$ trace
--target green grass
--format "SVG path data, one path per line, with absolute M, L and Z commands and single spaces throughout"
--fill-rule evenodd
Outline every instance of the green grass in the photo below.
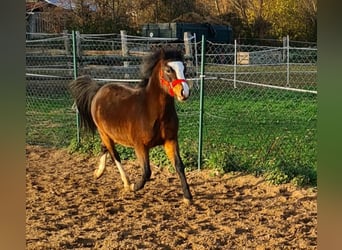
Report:
M 76 137 L 77 133 L 76 124 L 76 114 L 72 107 L 73 101 L 67 96 L 52 98 L 32 96 L 27 96 L 26 103 L 26 139 L 27 143 L 48 145 L 51 146 L 64 147 L 69 145 L 72 138 Z
M 204 100 L 203 167 L 218 170 L 223 173 L 233 171 L 242 171 L 265 176 L 271 183 L 278 184 L 292 182 L 298 185 L 317 185 L 317 149 L 317 132 L 316 128 L 317 118 L 317 104 L 315 95 L 275 90 L 237 89 L 218 89 L 215 94 L 205 96 Z M 193 117 L 185 115 L 193 112 L 194 107 L 198 108 L 198 98 L 195 94 L 190 103 L 182 104 L 180 116 L 181 120 L 181 129 L 180 133 L 181 149 L 187 154 L 187 148 L 197 149 L 198 140 L 194 140 L 192 148 L 187 140 L 185 148 L 182 144 L 182 140 L 189 138 L 197 138 L 198 130 L 189 130 L 189 124 L 196 124 L 197 126 L 191 126 L 198 128 L 198 117 Z M 212 84 L 211 89 L 215 89 L 216 85 Z

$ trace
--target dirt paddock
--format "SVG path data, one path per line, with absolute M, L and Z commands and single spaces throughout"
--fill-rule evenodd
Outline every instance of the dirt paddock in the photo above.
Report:
M 135 193 L 125 192 L 117 168 L 109 166 L 102 177 L 96 180 L 92 177 L 98 158 L 75 154 L 71 155 L 67 151 L 28 145 L 26 149 L 27 162 L 26 169 L 26 249 L 197 249 L 317 249 L 317 193 L 314 188 L 299 189 L 289 185 L 274 186 L 259 178 L 248 175 L 230 174 L 216 176 L 207 170 L 186 172 L 188 180 L 194 198 L 193 205 L 187 206 L 182 200 L 182 193 L 178 176 L 164 168 L 152 167 L 152 178 L 143 189 Z M 123 165 L 133 181 L 139 175 L 140 168 L 131 163 Z

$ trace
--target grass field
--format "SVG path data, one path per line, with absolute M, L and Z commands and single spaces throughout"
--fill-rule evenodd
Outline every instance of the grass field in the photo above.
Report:
M 317 185 L 316 159 L 317 133 L 316 127 L 317 117 L 317 104 L 315 95 L 267 89 L 247 88 L 223 88 L 219 82 L 212 82 L 210 86 L 213 91 L 205 94 L 204 103 L 203 138 L 203 168 L 209 168 L 216 172 L 222 173 L 233 171 L 241 171 L 264 176 L 274 184 L 292 182 L 298 185 Z M 68 147 L 72 150 L 77 150 L 87 153 L 95 154 L 99 152 L 99 139 L 81 133 L 82 144 L 77 146 L 76 139 L 77 132 L 75 112 L 72 107 L 73 102 L 67 93 L 53 98 L 28 95 L 26 103 L 27 128 L 26 130 L 27 142 L 33 144 L 43 144 L 61 147 Z M 180 120 L 180 129 L 179 133 L 181 153 L 188 170 L 197 169 L 199 122 L 199 91 L 194 90 L 189 101 L 182 103 L 176 103 Z M 156 148 L 151 151 L 151 161 L 161 166 L 170 166 L 161 148 Z M 134 157 L 133 150 L 120 147 L 119 151 L 123 159 L 130 159 Z
M 299 185 L 317 185 L 316 169 L 317 137 L 316 125 L 317 121 L 317 104 L 315 95 L 267 89 L 252 89 L 234 89 L 217 91 L 214 95 L 209 95 L 204 97 L 203 146 L 203 156 L 204 166 L 224 172 L 233 171 L 243 171 L 263 175 L 273 183 L 293 182 Z M 192 132 L 189 127 L 198 128 L 198 116 L 186 116 L 187 112 L 191 115 L 194 111 L 193 107 L 198 107 L 198 101 L 195 96 L 191 104 L 183 104 L 180 109 L 181 125 L 180 137 L 187 145 L 181 149 L 186 150 L 189 146 L 193 151 L 198 148 L 190 146 L 197 140 L 198 130 Z

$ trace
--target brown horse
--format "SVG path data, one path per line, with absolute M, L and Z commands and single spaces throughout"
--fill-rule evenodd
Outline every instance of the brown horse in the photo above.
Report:
M 95 178 L 100 178 L 105 168 L 106 158 L 108 153 L 117 166 L 124 184 L 125 189 L 136 191 L 143 188 L 146 182 L 150 179 L 151 173 L 149 158 L 149 149 L 162 144 L 167 155 L 179 176 L 185 201 L 190 202 L 192 198 L 184 171 L 184 165 L 179 154 L 178 133 L 178 118 L 175 107 L 174 96 L 180 101 L 186 100 L 189 96 L 189 87 L 184 76 L 183 54 L 179 51 L 174 49 L 165 49 L 161 48 L 144 58 L 142 69 L 142 81 L 136 88 L 117 83 L 108 83 L 104 85 L 100 85 L 87 76 L 80 76 L 70 84 L 70 90 L 79 112 L 82 126 L 94 133 L 97 129 L 101 139 L 103 151 L 98 167 L 94 173 Z M 135 183 L 131 184 L 121 164 L 119 155 L 115 148 L 115 144 L 120 144 L 129 147 L 133 147 L 142 170 L 141 179 Z

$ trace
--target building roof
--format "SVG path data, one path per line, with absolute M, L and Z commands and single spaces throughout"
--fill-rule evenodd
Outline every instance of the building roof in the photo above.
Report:
M 76 8 L 76 0 L 42 0 L 44 1 L 26 2 L 26 12 L 31 12 L 38 11 L 42 10 L 43 7 L 48 6 L 54 6 L 63 8 L 69 10 Z M 91 0 L 85 0 L 83 3 L 84 5 L 89 7 L 90 10 L 95 11 L 96 9 L 96 4 Z
M 50 4 L 54 5 L 58 7 L 61 7 L 65 9 L 71 9 L 75 8 L 75 2 L 72 0 L 43 0 L 46 2 Z
M 31 12 L 35 11 L 40 10 L 47 5 L 47 3 L 42 1 L 38 1 L 36 2 L 26 2 L 26 12 Z
M 53 5 L 64 8 L 65 9 L 72 9 L 76 8 L 76 1 L 74 0 L 43 0 L 46 2 Z M 83 1 L 83 3 L 84 5 L 89 7 L 90 10 L 95 11 L 96 9 L 96 5 L 93 0 L 87 0 Z

